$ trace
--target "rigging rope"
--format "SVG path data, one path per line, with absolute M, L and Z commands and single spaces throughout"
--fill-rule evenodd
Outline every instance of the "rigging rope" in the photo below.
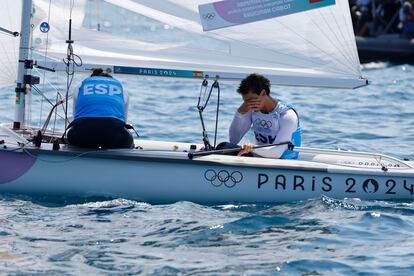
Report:
M 49 36 L 49 32 L 47 32 L 46 35 L 46 42 L 45 49 L 44 62 L 46 65 L 48 54 Z M 44 101 L 43 99 L 40 104 L 39 124 L 39 129 L 42 122 L 43 105 Z M 49 24 L 50 20 L 51 10 L 51 0 L 49 0 L 48 15 L 47 23 Z M 46 75 L 45 77 L 46 71 L 44 71 L 43 74 L 43 78 L 42 89 L 45 90 L 45 85 Z
M 69 37 L 66 43 L 68 44 L 67 53 L 67 57 L 62 60 L 66 66 L 66 71 L 67 77 L 66 88 L 65 103 L 64 107 L 65 119 L 65 128 L 64 135 L 66 134 L 68 123 L 69 125 L 68 114 L 68 107 L 69 91 L 72 84 L 75 72 L 75 66 L 80 67 L 82 66 L 82 60 L 80 56 L 74 54 L 72 45 L 74 41 L 72 39 L 72 13 L 74 5 L 74 0 L 71 0 L 70 4 L 70 8 L 69 31 Z
M 34 90 L 42 97 L 40 112 L 39 129 L 41 126 L 42 122 L 43 104 L 45 100 L 52 106 L 52 108 L 47 117 L 41 129 L 44 134 L 54 112 L 54 122 L 52 132 L 53 134 L 56 130 L 56 123 L 57 117 L 61 118 L 65 120 L 65 135 L 68 123 L 68 102 L 72 95 L 70 97 L 69 94 L 70 88 L 74 77 L 75 71 L 75 66 L 82 66 L 82 59 L 78 55 L 74 54 L 72 45 L 74 41 L 71 38 L 72 13 L 74 6 L 74 0 L 70 0 L 69 38 L 66 42 L 67 44 L 68 42 L 67 57 L 62 60 L 66 66 L 66 73 L 67 77 L 66 88 L 66 93 L 65 97 L 60 93 L 58 88 L 57 88 L 51 83 L 46 79 L 45 73 L 43 73 L 43 90 L 45 90 L 45 81 L 47 81 L 56 92 L 55 103 L 48 99 L 44 93 L 37 87 L 33 85 Z M 46 42 L 46 46 L 44 58 L 45 63 L 47 62 L 48 54 L 49 37 L 47 33 Z M 64 117 L 58 114 L 58 106 L 61 105 L 64 113 Z M 50 21 L 51 13 L 51 0 L 49 0 L 48 22 Z M 34 69 L 39 72 L 36 68 Z
M 202 133 L 205 150 L 209 151 L 212 149 L 208 137 L 204 122 L 203 116 L 202 114 L 204 110 L 207 105 L 211 95 L 212 89 L 211 87 L 209 94 L 208 92 L 207 100 L 205 100 L 207 93 L 208 86 L 208 82 L 207 79 L 204 79 L 200 88 L 200 92 L 197 105 L 197 108 L 199 112 L 199 115 L 202 126 Z M 204 104 L 202 106 L 201 101 L 202 100 Z
M 28 93 L 27 95 L 29 104 L 27 105 L 28 123 L 29 128 L 33 127 L 32 126 L 32 93 Z M 33 51 L 29 51 L 29 60 L 33 60 Z M 35 68 L 33 65 L 32 67 L 28 69 L 28 75 L 31 75 L 32 73 L 33 68 Z M 31 29 L 31 34 L 33 34 L 35 26 L 36 25 L 32 24 L 30 25 Z M 31 42 L 30 40 L 30 45 L 34 45 L 33 41 L 34 39 L 33 35 L 30 36 Z M 34 84 L 30 85 L 33 86 Z
M 216 147 L 217 136 L 219 108 L 220 100 L 220 88 L 219 83 L 217 78 L 210 88 L 209 92 L 207 94 L 208 88 L 208 83 L 207 79 L 204 79 L 201 85 L 197 105 L 198 110 L 203 132 L 202 131 L 204 145 L 206 151 L 210 151 Z M 214 89 L 217 89 L 218 93 L 217 108 L 216 113 L 215 132 L 213 148 L 209 141 L 202 113 L 208 105 L 212 93 Z
M 213 87 L 216 87 L 218 92 L 217 104 L 216 113 L 215 131 L 214 142 L 214 148 L 216 148 L 217 135 L 218 125 L 219 110 L 220 102 L 220 86 L 218 80 L 217 80 L 213 83 Z

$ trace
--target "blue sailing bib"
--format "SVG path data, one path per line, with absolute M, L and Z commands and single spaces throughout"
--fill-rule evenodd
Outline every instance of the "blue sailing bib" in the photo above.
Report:
M 105 77 L 96 76 L 94 77 L 89 77 L 83 81 L 80 87 L 75 106 L 75 112 L 74 116 L 75 120 L 81 118 L 87 117 L 114 118 L 125 122 L 125 111 L 124 94 L 122 84 L 116 79 Z

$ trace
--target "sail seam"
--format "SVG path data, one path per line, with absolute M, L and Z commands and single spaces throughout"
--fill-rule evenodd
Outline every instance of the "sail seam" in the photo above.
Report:
M 11 43 L 15 46 L 11 48 L 13 48 L 14 60 L 17 61 L 18 61 L 18 53 L 16 51 L 19 45 L 18 44 L 18 39 L 16 39 L 11 41 L 14 41 Z M 10 66 L 13 72 L 10 75 L 11 79 L 15 74 L 17 77 L 17 71 L 15 66 Z M 11 17 L 9 12 L 8 14 L 8 18 L 10 26 L 11 28 L 12 26 L 12 22 Z M 6 0 L 7 10 L 10 11 L 10 8 L 8 0 L 7 2 Z M 21 31 L 19 30 L 18 30 L 19 32 Z M 13 81 L 15 81 L 14 79 Z
M 279 23 L 283 26 L 291 31 L 296 35 L 306 42 L 307 42 L 318 50 L 319 50 L 324 53 L 328 56 L 332 58 L 333 58 L 333 60 L 337 62 L 337 64 L 341 66 L 343 68 L 345 66 L 345 68 L 347 69 L 342 69 L 341 72 L 348 75 L 349 73 L 349 68 L 335 58 L 324 50 L 318 46 L 313 42 L 305 38 L 296 32 L 291 28 L 278 20 Z M 331 68 L 328 66 L 327 66 L 327 67 Z M 339 70 L 339 69 L 340 68 L 336 69 Z
M 271 52 L 282 55 L 297 59 L 299 61 L 303 62 L 303 57 L 300 57 L 289 54 L 282 52 L 276 51 L 278 50 L 268 48 L 263 45 L 258 46 L 250 43 L 221 35 L 216 35 L 219 37 L 223 37 L 227 39 L 231 39 L 233 41 L 250 46 L 255 48 L 264 49 Z M 344 69 L 334 68 L 322 62 L 317 62 L 313 60 L 305 60 L 309 63 L 313 63 L 319 65 L 324 66 L 324 68 L 329 68 L 333 71 L 329 71 L 332 73 L 347 74 L 345 75 L 349 74 L 349 71 Z M 254 58 L 241 57 L 245 59 L 258 60 L 269 62 L 268 60 L 258 59 L 259 58 L 252 59 Z M 290 66 L 288 67 L 293 67 L 293 64 L 290 64 L 278 62 L 277 64 L 286 65 Z M 309 69 L 313 69 L 315 68 L 309 65 L 308 66 L 304 67 Z M 242 56 L 232 55 L 234 57 L 240 57 Z M 301 39 L 306 40 L 298 35 Z
M 350 37 L 349 37 L 349 27 L 350 27 L 346 21 L 347 20 L 344 20 L 344 24 L 345 24 L 349 39 L 348 37 L 348 40 L 345 36 L 343 32 L 339 32 L 342 37 L 343 41 L 346 42 L 347 46 L 345 50 L 348 50 L 350 53 L 349 57 L 350 56 L 353 62 L 353 64 L 359 64 L 359 62 L 356 58 L 354 49 L 351 42 L 350 38 L 352 38 L 354 35 Z M 337 20 L 332 11 L 332 9 L 329 9 L 330 12 L 332 17 L 334 18 L 337 28 L 341 27 Z M 356 68 L 356 72 L 360 75 L 358 68 Z M 347 47 L 352 46 L 349 48 Z
M 346 17 L 344 13 L 341 15 L 343 15 L 345 22 L 348 22 L 345 24 L 349 24 L 350 22 L 350 27 L 346 28 L 348 29 L 348 34 L 352 39 L 352 44 L 353 52 L 355 56 L 356 60 L 356 64 L 360 65 L 360 61 L 358 53 L 357 45 L 356 44 L 355 37 L 353 29 L 353 25 L 352 21 L 346 20 Z M 351 12 L 349 8 L 349 6 L 347 9 L 349 18 L 351 18 Z M 359 75 L 361 75 L 361 72 L 359 67 L 358 70 Z
M 344 47 L 341 47 L 340 39 L 331 27 L 329 23 L 327 21 L 324 15 L 319 11 L 321 17 L 328 27 L 331 32 L 332 32 L 336 39 L 339 44 L 339 46 L 332 41 L 332 39 L 327 36 L 326 36 L 330 42 L 340 53 L 343 57 L 344 57 L 348 64 L 350 69 L 351 69 L 351 67 L 353 72 L 355 70 L 353 66 L 352 66 L 353 64 L 352 57 L 348 57 L 350 56 L 345 52 L 344 51 Z M 336 21 L 336 20 L 335 16 L 334 19 L 336 23 L 338 28 L 340 28 L 339 27 Z M 318 27 L 320 29 L 321 29 L 319 25 Z M 343 41 L 346 42 L 346 40 Z
M 333 58 L 337 63 L 342 65 L 349 69 L 350 71 L 354 72 L 354 68 L 347 63 L 349 62 L 344 54 L 340 51 L 339 52 L 341 57 L 342 55 L 342 60 L 335 58 L 330 54 L 325 52 L 325 53 Z M 327 35 L 325 33 L 321 28 L 319 24 L 318 24 L 313 20 L 311 20 L 314 25 L 319 29 L 324 36 L 335 49 L 338 48 L 332 41 L 330 37 Z
M 347 48 L 348 50 L 348 45 L 351 46 L 348 51 L 350 52 L 353 59 L 354 64 L 357 65 L 355 69 L 356 73 L 360 76 L 359 64 L 359 60 L 357 57 L 357 51 L 356 47 L 352 43 L 352 39 L 353 37 L 353 42 L 355 45 L 355 36 L 352 31 L 350 34 L 350 30 L 353 30 L 352 26 L 352 22 L 350 27 L 349 22 L 350 21 L 347 21 L 343 14 L 344 24 L 348 34 L 348 39 L 345 38 L 345 34 L 341 31 L 340 33 L 343 38 L 347 43 Z M 333 14 L 332 9 L 329 10 L 336 23 L 338 29 L 340 25 L 337 20 L 337 19 Z M 347 3 L 346 9 L 349 10 L 349 7 Z
M 1 66 L 0 67 L 3 73 L 10 78 L 13 78 L 14 72 L 15 74 L 15 68 L 10 64 L 13 64 L 13 62 L 14 61 L 10 60 L 10 56 L 6 54 L 7 55 L 5 55 L 8 62 L 8 64 L 1 64 Z M 3 44 L 0 39 L 0 44 L 3 50 L 3 53 L 8 53 L 4 44 Z M 15 62 L 18 62 L 17 58 Z M 4 68 L 4 67 L 8 67 L 9 68 Z M 6 69 L 10 69 L 10 71 L 8 70 Z M 13 81 L 15 81 L 14 79 Z

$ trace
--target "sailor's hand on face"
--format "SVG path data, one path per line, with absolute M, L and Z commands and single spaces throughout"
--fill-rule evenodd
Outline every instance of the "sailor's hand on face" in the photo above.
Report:
M 252 111 L 256 112 L 260 111 L 261 102 L 260 99 L 249 99 L 251 100 L 244 101 L 242 105 L 239 107 L 238 112 L 242 114 L 244 114 L 250 111 Z
M 241 114 L 244 114 L 250 111 L 250 109 L 247 102 L 243 102 L 243 104 L 238 108 L 238 112 Z
M 244 144 L 244 146 L 243 144 L 241 148 L 243 149 L 238 153 L 238 156 L 243 156 L 241 155 L 247 154 L 251 152 L 253 152 L 254 148 L 254 145 L 252 144 Z
M 249 108 L 249 110 L 256 112 L 260 111 L 261 105 L 261 100 L 259 99 L 253 99 L 246 101 L 246 102 Z

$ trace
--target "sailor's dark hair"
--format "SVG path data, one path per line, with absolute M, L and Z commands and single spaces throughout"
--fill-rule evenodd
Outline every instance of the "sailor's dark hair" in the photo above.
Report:
M 265 90 L 267 95 L 271 94 L 270 93 L 270 89 L 271 85 L 269 80 L 263 76 L 258 74 L 253 73 L 248 76 L 244 79 L 242 80 L 238 88 L 237 92 L 243 95 L 248 94 L 250 90 L 251 91 L 258 95 L 263 91 L 261 90 Z
M 98 76 L 107 77 L 112 78 L 112 77 L 109 73 L 105 72 L 104 71 L 102 68 L 94 68 L 92 73 L 91 76 L 91 77 Z

